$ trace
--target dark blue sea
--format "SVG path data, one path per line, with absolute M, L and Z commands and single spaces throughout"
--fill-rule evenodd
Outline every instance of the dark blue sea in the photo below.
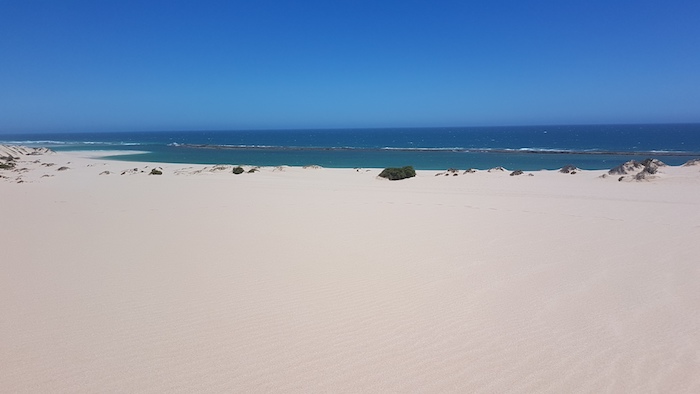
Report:
M 108 157 L 115 160 L 131 160 L 153 162 L 214 164 L 242 164 L 264 166 L 292 165 L 299 166 L 315 164 L 326 167 L 347 168 L 363 167 L 370 168 L 411 165 L 418 169 L 474 168 L 485 169 L 497 166 L 524 170 L 557 169 L 569 164 L 584 169 L 606 169 L 631 159 L 657 158 L 671 165 L 680 165 L 692 158 L 700 157 L 700 124 L 656 124 L 652 125 L 586 125 L 562 126 L 481 127 L 413 128 L 351 129 L 202 131 L 93 133 L 0 134 L 0 142 L 48 147 L 58 151 L 73 151 L 78 150 L 133 151 L 133 154 Z

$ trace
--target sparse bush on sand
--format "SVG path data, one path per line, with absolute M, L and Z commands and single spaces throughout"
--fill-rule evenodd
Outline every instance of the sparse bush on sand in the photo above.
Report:
M 153 168 L 149 174 L 150 175 L 161 175 L 163 174 L 161 170 L 154 168 Z
M 245 171 L 244 170 L 242 167 L 238 166 L 236 167 L 234 167 L 232 171 L 234 175 L 235 174 L 241 174 Z
M 401 168 L 385 168 L 379 175 L 379 177 L 386 178 L 390 180 L 399 180 L 414 177 L 416 176 L 416 172 L 412 166 L 406 166 Z

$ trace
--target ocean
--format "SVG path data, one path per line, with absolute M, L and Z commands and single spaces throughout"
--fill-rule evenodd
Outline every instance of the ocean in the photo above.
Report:
M 557 169 L 569 164 L 584 169 L 608 169 L 630 159 L 641 160 L 652 156 L 672 165 L 680 165 L 690 159 L 700 157 L 700 124 L 655 124 L 651 125 L 604 125 L 416 128 L 279 130 L 265 130 L 83 133 L 0 134 L 0 143 L 48 147 L 57 151 L 128 151 L 133 153 L 107 157 L 108 159 L 153 162 L 271 166 L 289 165 L 293 166 L 316 165 L 334 168 L 378 168 L 411 165 L 417 169 L 438 170 L 450 168 L 465 169 L 469 168 L 484 169 L 500 166 L 510 169 L 532 170 Z

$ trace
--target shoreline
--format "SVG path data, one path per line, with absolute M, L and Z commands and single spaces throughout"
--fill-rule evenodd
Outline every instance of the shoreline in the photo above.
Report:
M 200 149 L 184 148 L 180 156 L 174 152 L 158 151 L 136 151 L 130 155 L 125 150 L 123 155 L 103 158 L 107 160 L 128 161 L 139 161 L 157 163 L 167 162 L 175 164 L 202 164 L 209 165 L 246 163 L 252 165 L 272 167 L 285 165 L 292 166 L 304 166 L 310 164 L 317 164 L 327 168 L 380 168 L 412 165 L 418 170 L 442 170 L 452 167 L 468 169 L 469 167 L 484 170 L 499 166 L 528 171 L 547 170 L 557 170 L 566 165 L 574 165 L 589 170 L 600 170 L 630 160 L 642 160 L 652 157 L 660 158 L 672 165 L 681 165 L 690 160 L 700 157 L 686 152 L 603 152 L 598 153 L 527 150 L 490 150 L 476 149 L 463 151 L 451 149 L 428 150 L 420 149 L 378 149 L 374 150 L 301 148 L 298 151 L 287 149 L 245 147 L 247 148 L 203 149 L 212 152 L 212 156 L 204 158 Z M 365 160 L 360 160 L 354 155 L 366 155 Z M 233 161 L 231 156 L 239 158 Z M 125 160 L 124 155 L 131 156 Z
M 276 166 L 259 166 L 247 164 L 209 164 L 187 163 L 153 162 L 133 160 L 120 160 L 114 157 L 149 153 L 145 151 L 113 150 L 108 151 L 94 150 L 66 151 L 52 151 L 46 148 L 30 147 L 18 145 L 0 145 L 0 157 L 7 156 L 13 151 L 23 166 L 8 171 L 21 172 L 15 179 L 22 180 L 24 175 L 34 174 L 43 167 L 51 167 L 55 165 L 62 167 L 67 166 L 77 161 L 81 167 L 105 167 L 104 171 L 121 173 L 136 168 L 137 170 L 128 173 L 141 173 L 156 167 L 181 175 L 190 170 L 197 173 L 206 172 L 221 172 L 225 170 L 231 170 L 237 166 L 244 167 L 246 172 L 250 171 L 279 172 L 285 169 L 317 169 L 380 173 L 383 167 L 324 167 L 312 164 L 301 166 L 280 165 Z M 417 174 L 424 176 L 447 176 L 470 175 L 477 173 L 504 173 L 521 176 L 532 176 L 539 173 L 562 172 L 566 166 L 561 169 L 522 170 L 515 168 L 506 168 L 499 166 L 488 169 L 462 168 L 448 168 L 440 170 L 416 170 Z M 630 163 L 641 163 L 637 161 L 631 160 L 618 165 L 618 167 L 628 166 L 627 170 L 619 174 L 611 174 L 613 169 L 603 170 L 589 170 L 581 169 L 571 166 L 574 173 L 593 175 L 604 178 L 611 176 L 619 175 L 628 180 L 634 180 L 634 176 L 644 169 L 643 167 L 628 168 Z M 645 159 L 659 162 L 664 169 L 670 170 L 670 174 L 677 175 L 681 170 L 676 169 L 700 165 L 700 157 L 677 166 L 666 165 L 656 159 Z M 640 180 L 647 181 L 667 175 L 668 171 L 663 171 L 658 174 L 653 174 Z M 55 175 L 48 171 L 43 171 L 41 177 L 51 177 Z M 12 174 L 5 170 L 4 179 L 12 179 Z M 42 158 L 53 158 L 54 163 L 47 159 L 42 164 Z M 124 166 L 129 167 L 133 165 L 137 167 L 115 170 Z
M 517 176 L 498 170 L 472 173 L 418 170 L 416 177 L 395 182 L 377 178 L 380 169 L 265 167 L 254 173 L 232 174 L 232 166 L 197 165 L 110 161 L 47 152 L 35 155 L 17 155 L 13 169 L 0 169 L 0 191 L 3 197 L 0 274 L 0 336 L 2 340 L 0 391 L 23 393 L 46 392 L 187 392 L 199 391 L 284 392 L 660 392 L 691 393 L 700 391 L 700 273 L 696 266 L 700 250 L 700 166 L 630 166 L 626 175 L 586 170 L 565 174 L 554 170 L 526 172 Z M 162 168 L 163 175 L 148 175 L 153 168 Z M 650 177 L 633 179 L 646 170 Z

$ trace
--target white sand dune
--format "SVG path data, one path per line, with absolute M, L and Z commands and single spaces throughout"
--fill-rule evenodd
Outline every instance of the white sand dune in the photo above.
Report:
M 515 177 L 485 171 L 446 177 L 420 170 L 416 178 L 394 182 L 375 178 L 379 170 L 272 168 L 237 175 L 203 166 L 99 161 L 59 153 L 44 157 L 22 157 L 25 172 L 0 171 L 0 219 L 0 392 L 403 392 L 700 393 L 700 172 L 697 167 L 665 167 L 649 182 L 617 182 L 617 177 L 599 178 L 606 171 L 578 171 L 575 176 L 547 170 Z M 163 168 L 162 176 L 147 175 L 154 166 Z
M 0 157 L 17 157 L 37 155 L 52 154 L 53 152 L 46 148 L 35 148 L 17 145 L 10 145 L 0 144 Z

